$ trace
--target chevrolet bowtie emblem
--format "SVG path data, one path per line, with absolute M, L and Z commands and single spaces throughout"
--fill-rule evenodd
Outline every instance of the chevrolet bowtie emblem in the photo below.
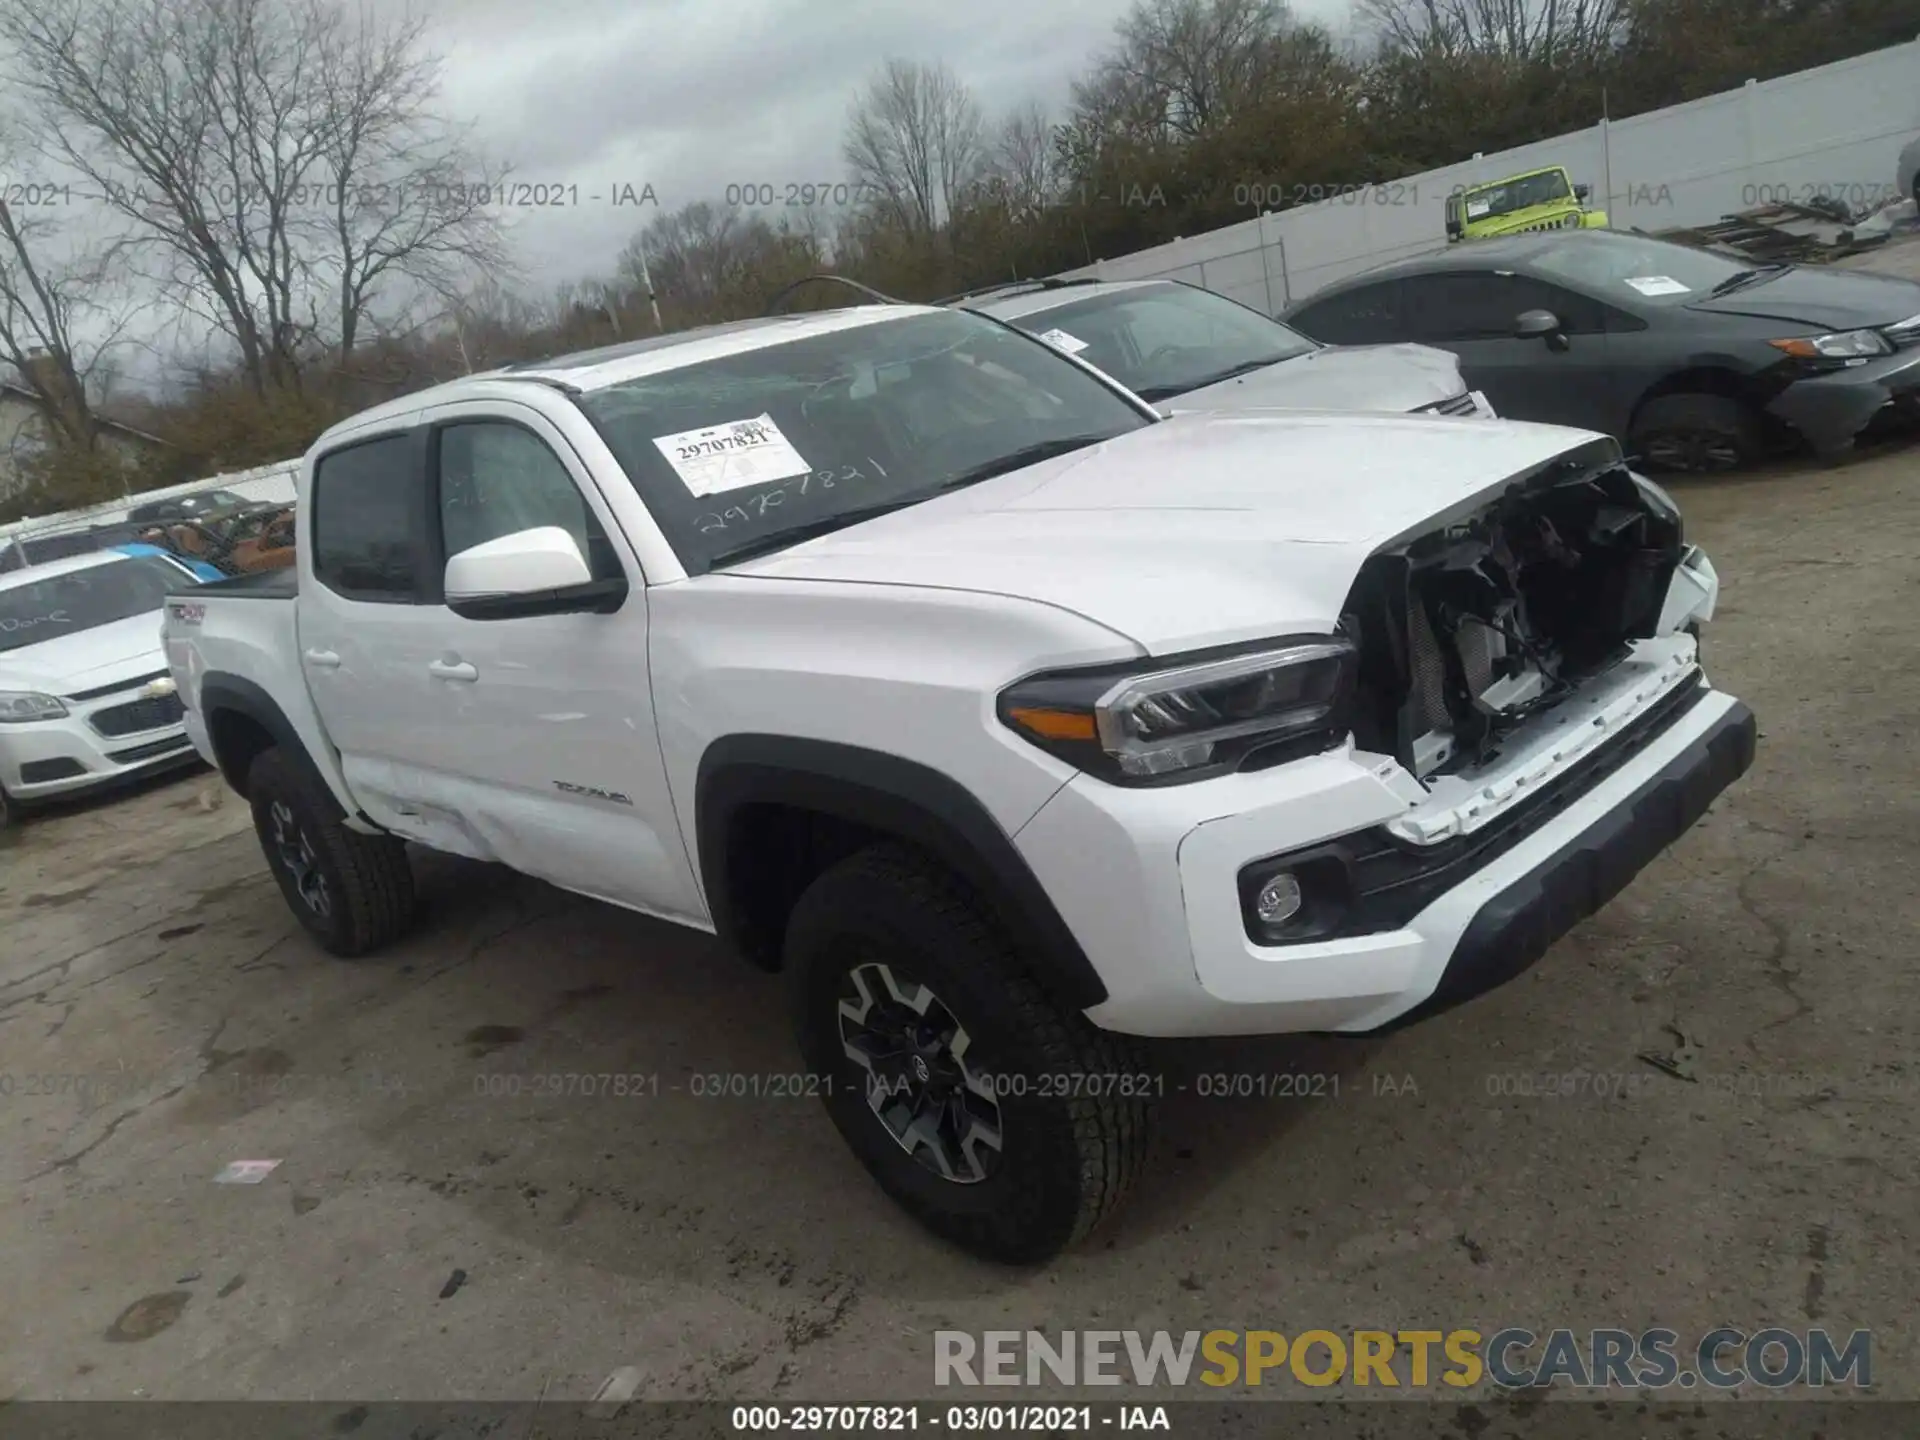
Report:
M 159 698 L 174 694 L 176 690 L 176 684 L 171 676 L 163 676 L 153 681 L 144 687 L 141 693 L 144 698 Z

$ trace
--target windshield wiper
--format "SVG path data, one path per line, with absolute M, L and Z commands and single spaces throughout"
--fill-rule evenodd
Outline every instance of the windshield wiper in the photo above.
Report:
M 1153 403 L 1186 393 L 1226 382 L 1257 370 L 1265 369 L 1308 352 L 1302 351 L 1294 354 L 1243 362 L 1218 373 L 1182 385 L 1150 387 L 1135 391 L 1141 398 Z
M 1791 263 L 1775 262 L 1753 269 L 1741 270 L 1717 283 L 1709 292 L 1710 297 L 1721 296 L 1795 268 Z
M 1103 442 L 1114 437 L 1110 435 L 1094 434 L 1058 438 L 1022 447 L 957 474 L 920 498 L 964 488 L 1012 471 Z
M 759 536 L 717 553 L 709 561 L 709 569 L 775 552 L 803 542 L 916 504 L 929 497 L 923 492 L 909 497 L 840 512 L 765 535 Z

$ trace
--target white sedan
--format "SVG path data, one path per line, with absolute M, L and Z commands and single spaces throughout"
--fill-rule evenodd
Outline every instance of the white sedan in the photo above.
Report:
M 89 788 L 197 758 L 182 726 L 183 707 L 173 688 L 161 642 L 160 625 L 166 591 L 197 578 L 191 569 L 164 555 L 110 552 L 80 555 L 0 575 L 0 827 L 17 817 L 22 804 Z

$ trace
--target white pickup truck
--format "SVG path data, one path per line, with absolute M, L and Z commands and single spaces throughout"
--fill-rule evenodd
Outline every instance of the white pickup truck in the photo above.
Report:
M 1682 833 L 1752 761 L 1754 717 L 1703 678 L 1697 643 L 1718 583 L 1665 494 L 1627 471 L 1614 441 L 1584 432 L 1482 419 L 1266 412 L 1161 417 L 1087 365 L 998 321 L 962 310 L 876 305 L 726 325 L 469 377 L 360 414 L 320 437 L 299 474 L 297 573 L 188 588 L 169 601 L 163 632 L 193 741 L 250 803 L 268 863 L 294 912 L 328 951 L 358 955 L 400 934 L 413 902 L 405 842 L 505 864 L 565 888 L 704 931 L 786 980 L 805 1069 L 846 1140 L 884 1189 L 933 1229 L 982 1255 L 1031 1262 L 1076 1241 L 1116 1205 L 1139 1167 L 1161 1081 L 1133 1037 L 1380 1030 L 1435 1013 L 1510 979 Z

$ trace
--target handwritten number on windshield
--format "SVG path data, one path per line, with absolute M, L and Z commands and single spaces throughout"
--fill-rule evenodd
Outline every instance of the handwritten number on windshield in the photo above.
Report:
M 783 482 L 778 486 L 718 512 L 706 512 L 693 521 L 697 531 L 704 534 L 723 532 L 736 525 L 750 523 L 765 516 L 767 511 L 782 505 L 789 493 L 803 497 L 815 490 L 831 490 L 841 483 L 867 479 L 867 474 L 855 465 L 811 471 Z M 870 462 L 884 477 L 885 471 L 875 462 Z

